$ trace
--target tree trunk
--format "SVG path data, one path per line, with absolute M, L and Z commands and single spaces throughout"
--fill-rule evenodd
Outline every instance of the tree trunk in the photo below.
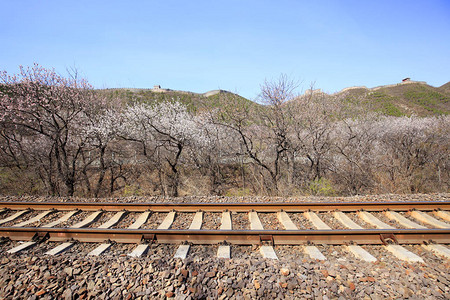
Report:
M 105 151 L 106 147 L 102 147 L 100 150 L 100 172 L 94 192 L 94 197 L 96 197 L 97 198 L 100 192 L 101 187 L 106 173 L 106 166 L 104 158 Z

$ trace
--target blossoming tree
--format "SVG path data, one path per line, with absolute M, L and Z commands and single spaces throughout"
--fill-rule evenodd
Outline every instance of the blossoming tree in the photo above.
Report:
M 1 88 L 0 93 L 0 121 L 4 126 L 8 126 L 24 136 L 35 136 L 39 138 L 44 137 L 45 142 L 39 144 L 40 149 L 48 157 L 45 168 L 51 173 L 49 178 L 54 178 L 55 173 L 65 186 L 64 194 L 73 195 L 77 177 L 77 160 L 86 143 L 86 137 L 81 134 L 81 129 L 85 126 L 87 116 L 95 112 L 101 105 L 101 101 L 95 95 L 91 86 L 84 79 L 79 79 L 76 73 L 66 78 L 58 74 L 53 70 L 47 69 L 36 64 L 32 67 L 20 67 L 20 74 L 10 75 L 5 71 L 0 73 Z

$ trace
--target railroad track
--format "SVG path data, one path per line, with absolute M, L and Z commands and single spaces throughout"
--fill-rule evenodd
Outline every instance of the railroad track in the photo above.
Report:
M 273 245 L 303 245 L 306 253 L 314 259 L 326 259 L 315 245 L 342 245 L 356 257 L 368 261 L 377 260 L 360 245 L 382 245 L 400 259 L 411 261 L 423 261 L 420 257 L 402 247 L 401 244 L 422 244 L 427 250 L 450 259 L 450 250 L 445 244 L 450 244 L 450 202 L 387 202 L 313 203 L 193 204 L 48 203 L 0 202 L 0 238 L 18 241 L 16 246 L 6 251 L 13 254 L 22 251 L 46 241 L 61 243 L 46 253 L 50 255 L 58 254 L 71 247 L 75 241 L 101 244 L 88 254 L 99 255 L 111 247 L 112 243 L 133 243 L 137 245 L 129 256 L 140 256 L 148 250 L 150 244 L 162 243 L 181 244 L 174 256 L 185 259 L 191 244 L 209 244 L 218 245 L 217 256 L 225 258 L 231 258 L 231 245 L 258 245 L 263 257 L 277 259 Z

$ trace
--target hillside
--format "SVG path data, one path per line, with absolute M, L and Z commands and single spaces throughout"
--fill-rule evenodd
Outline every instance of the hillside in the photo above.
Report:
M 378 111 L 384 114 L 394 116 L 414 115 L 422 116 L 450 114 L 450 82 L 438 88 L 434 87 L 422 82 L 408 82 L 392 85 L 388 85 L 370 89 L 363 87 L 349 88 L 335 94 L 342 96 L 353 103 L 359 103 L 364 106 L 369 110 Z
M 332 95 L 323 94 L 326 96 L 337 96 L 342 97 L 353 105 L 358 105 L 363 106 L 366 110 L 380 112 L 387 115 L 396 116 L 408 116 L 413 115 L 424 116 L 450 114 L 450 82 L 439 87 L 434 87 L 422 82 L 408 81 L 408 82 L 377 87 L 373 88 L 359 87 L 346 88 L 339 92 Z M 202 94 L 184 91 L 178 91 L 158 88 L 160 89 L 106 89 L 97 91 L 106 94 L 108 98 L 119 98 L 123 103 L 177 100 L 185 104 L 191 109 L 195 111 L 201 111 L 223 106 L 229 103 L 229 98 L 232 97 L 242 103 L 251 107 L 257 107 L 261 105 L 238 95 L 230 92 L 219 90 L 207 92 Z
M 104 89 L 97 92 L 103 93 L 110 99 L 117 98 L 121 100 L 123 104 L 128 103 L 133 103 L 138 102 L 143 103 L 147 103 L 163 101 L 169 101 L 176 100 L 182 102 L 194 111 L 208 110 L 226 105 L 229 101 L 227 100 L 231 97 L 240 103 L 254 107 L 260 106 L 258 104 L 239 95 L 226 91 L 220 90 L 210 91 L 202 94 L 184 91 L 165 90 L 145 89 Z
M 445 93 L 450 94 L 450 82 L 447 82 L 447 83 L 438 88 L 441 92 Z

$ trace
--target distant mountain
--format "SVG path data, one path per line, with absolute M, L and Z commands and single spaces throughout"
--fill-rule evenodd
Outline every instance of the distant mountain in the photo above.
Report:
M 186 91 L 180 91 L 168 89 L 163 89 L 157 86 L 152 89 L 120 88 L 105 89 L 97 90 L 98 92 L 103 93 L 109 98 L 118 98 L 124 103 L 145 102 L 149 103 L 153 102 L 177 100 L 185 104 L 191 109 L 198 111 L 206 110 L 225 105 L 229 102 L 230 96 L 240 103 L 255 107 L 260 106 L 260 105 L 239 95 L 223 90 L 214 90 L 203 93 L 197 93 Z
M 345 89 L 334 95 L 339 95 L 350 101 L 358 102 L 366 106 L 370 110 L 378 111 L 384 114 L 393 116 L 414 115 L 422 116 L 450 114 L 450 82 L 442 86 L 437 88 L 429 85 L 424 82 L 407 81 L 398 84 L 388 85 L 369 89 L 364 87 L 357 87 Z
M 450 81 L 440 87 L 433 87 L 424 82 L 420 82 L 407 80 L 407 81 L 396 84 L 382 86 L 373 88 L 361 87 L 352 87 L 344 89 L 337 93 L 330 95 L 323 93 L 318 89 L 311 92 L 315 94 L 318 93 L 326 97 L 336 96 L 341 97 L 352 104 L 362 106 L 369 111 L 375 111 L 380 112 L 386 115 L 397 116 L 408 116 L 413 115 L 424 116 L 450 114 Z M 180 91 L 165 89 L 156 86 L 152 89 L 106 89 L 97 91 L 104 93 L 109 97 L 120 98 L 124 103 L 172 100 L 177 100 L 184 103 L 194 110 L 204 110 L 228 104 L 227 98 L 232 97 L 248 105 L 256 107 L 260 105 L 234 93 L 222 90 L 214 90 L 202 94 L 184 91 Z

